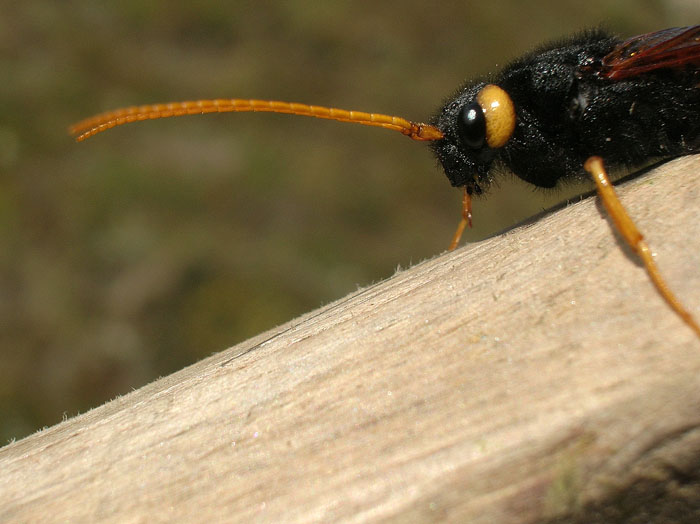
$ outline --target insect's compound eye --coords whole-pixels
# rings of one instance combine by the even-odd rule
[[[491,84],[487,84],[477,94],[476,101],[483,111],[485,122],[485,138],[486,142],[490,148],[499,148],[504,146],[508,141],[512,135],[515,128],[516,120],[515,107],[508,93],[498,86]]]
[[[463,144],[472,149],[478,149],[482,147],[486,139],[486,120],[484,112],[482,108],[478,102],[473,102],[460,109],[458,116],[458,135]]]

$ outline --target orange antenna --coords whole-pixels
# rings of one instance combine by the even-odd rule
[[[440,140],[444,135],[437,127],[427,124],[413,122],[400,117],[303,104],[268,100],[244,99],[215,99],[178,102],[130,107],[107,112],[88,118],[69,127],[70,134],[76,135],[76,141],[82,141],[94,135],[120,125],[139,121],[195,114],[234,112],[268,112],[292,114],[361,124],[395,130],[415,140],[424,141]]]

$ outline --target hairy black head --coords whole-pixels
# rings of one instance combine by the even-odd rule
[[[430,122],[444,133],[444,138],[431,144],[433,150],[442,165],[444,170],[452,185],[456,187],[466,186],[470,192],[478,194],[482,192],[481,186],[489,184],[487,178],[496,154],[486,143],[486,128],[481,107],[476,100],[477,94],[486,86],[486,82],[478,82],[464,88],[441,109],[440,113]]]

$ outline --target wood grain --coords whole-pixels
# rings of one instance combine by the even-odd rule
[[[0,522],[158,522],[173,521],[342,522],[375,521],[541,522],[574,512],[584,519],[607,512],[613,522],[626,502],[651,516],[675,510],[680,518],[699,507],[700,433],[700,343],[658,296],[638,263],[618,241],[595,198],[589,198],[501,235],[437,257],[88,412],[0,449]],[[657,253],[657,262],[672,287],[696,316],[700,313],[700,156],[675,160],[620,187],[621,198]]]

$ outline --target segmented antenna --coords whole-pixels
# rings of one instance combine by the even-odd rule
[[[76,135],[76,141],[82,141],[99,133],[120,125],[139,121],[197,114],[233,112],[268,112],[292,114],[361,124],[395,130],[415,140],[424,141],[440,140],[444,135],[437,127],[427,124],[413,122],[400,117],[303,104],[278,101],[250,99],[214,99],[136,106],[109,111],[86,119],[70,127],[70,133]]]

